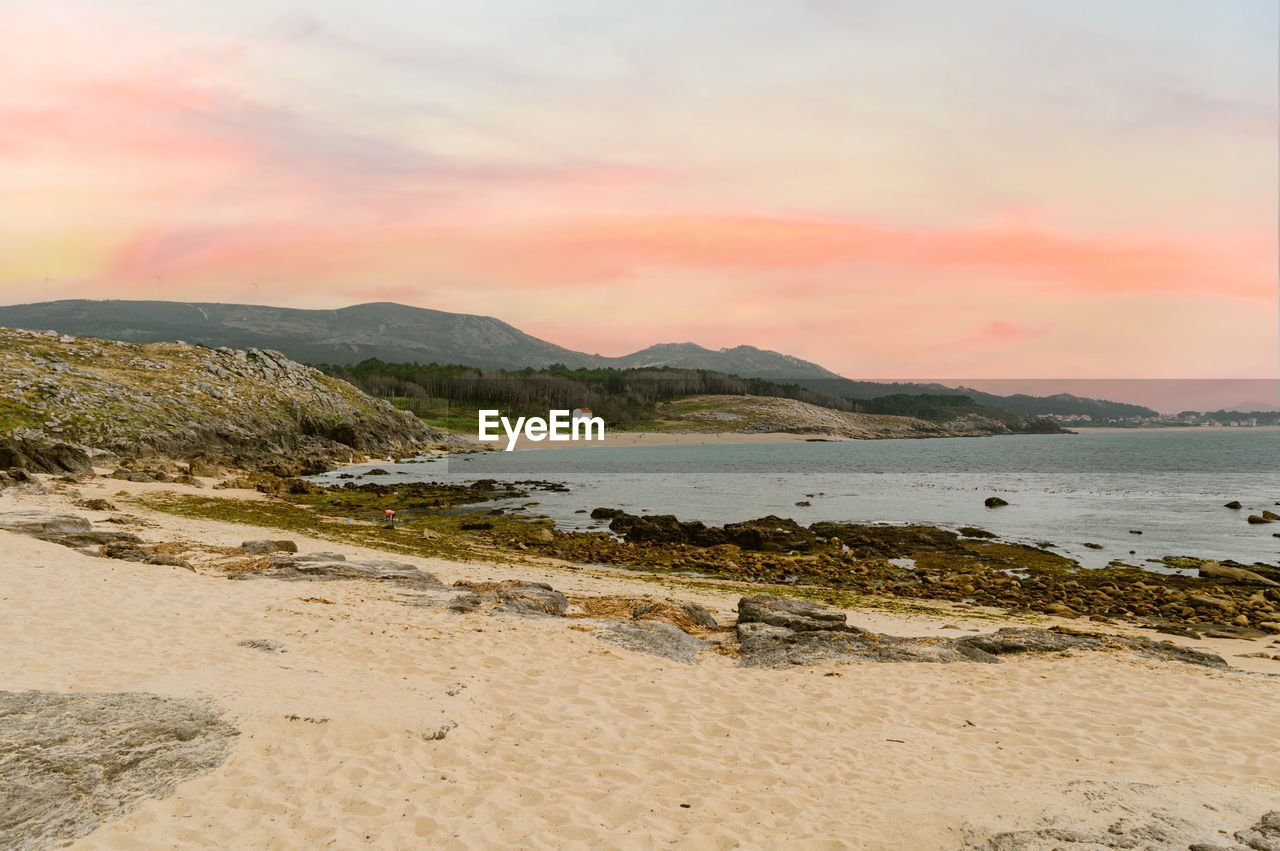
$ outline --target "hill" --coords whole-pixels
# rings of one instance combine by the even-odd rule
[[[1006,412],[971,409],[951,419],[934,421],[913,417],[840,411],[789,398],[752,396],[701,396],[657,404],[656,416],[663,430],[675,431],[757,433],[790,433],[861,439],[949,437],[1023,433],[1058,433],[1062,431],[1056,424]]]
[[[573,368],[616,368],[670,367],[707,370],[749,378],[761,378],[848,399],[868,399],[897,394],[966,395],[981,405],[1029,414],[1089,414],[1096,420],[1157,414],[1142,406],[1067,396],[1003,396],[933,383],[853,381],[811,362],[777,352],[743,345],[714,351],[689,342],[658,344],[618,358],[574,351],[533,336],[493,317],[445,312],[390,303],[370,303],[332,310],[308,310],[248,305],[154,301],[106,301],[68,300],[0,307],[0,326],[49,329],[62,333],[141,343],[184,341],[215,347],[273,349],[298,362],[344,366],[374,358],[389,363],[464,364],[485,369],[536,369],[558,364]]]
[[[185,343],[136,344],[21,330],[0,329],[0,434],[35,445],[59,442],[106,450],[122,457],[200,458],[237,467],[280,470],[283,476],[327,468],[330,461],[347,462],[354,453],[403,454],[448,440],[441,432],[347,384],[267,350],[210,349]]]

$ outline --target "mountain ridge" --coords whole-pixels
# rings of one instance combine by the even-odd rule
[[[969,395],[978,404],[1036,415],[1086,413],[1096,416],[1153,416],[1157,412],[1143,406],[1108,401],[1058,398],[1064,409],[1058,410],[1052,400],[1023,394],[1003,396],[933,383],[852,380],[816,364],[790,355],[746,345],[713,350],[691,342],[656,344],[618,358],[580,352],[540,339],[494,317],[449,312],[385,302],[373,302],[326,310],[222,303],[83,299],[0,306],[0,325],[142,343],[183,341],[213,347],[274,349],[295,361],[314,364],[349,365],[372,358],[391,363],[456,363],[488,369],[542,368],[558,363],[573,368],[612,368],[669,367],[708,370],[797,386],[850,399],[870,399],[897,394]]]

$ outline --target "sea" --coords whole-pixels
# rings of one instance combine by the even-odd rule
[[[822,521],[981,527],[1008,540],[1043,546],[1095,568],[1117,560],[1163,573],[1171,570],[1155,562],[1168,555],[1280,565],[1280,523],[1248,524],[1247,515],[1280,510],[1280,428],[1088,431],[1074,434],[694,445],[590,446],[490,452],[354,466],[315,478],[336,483],[343,472],[365,482],[536,480],[564,483],[567,492],[532,491],[530,498],[495,504],[517,514],[547,516],[565,531],[603,528],[586,513],[600,505],[633,513],[666,514],[716,525],[775,514],[805,524]],[[999,496],[1010,504],[995,509],[983,505],[989,496]],[[1240,511],[1223,507],[1228,501],[1240,501]],[[380,467],[387,475],[368,475]]]

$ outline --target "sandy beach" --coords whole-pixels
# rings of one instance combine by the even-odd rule
[[[8,691],[139,692],[214,700],[239,732],[226,763],[80,838],[76,848],[603,847],[985,848],[1001,830],[1095,829],[1175,819],[1226,839],[1280,802],[1280,752],[1275,731],[1280,662],[1237,655],[1266,647],[1267,641],[1178,641],[1222,654],[1235,669],[1214,670],[1101,651],[1012,658],[999,665],[834,663],[786,669],[744,669],[715,652],[687,665],[606,644],[574,619],[457,613],[414,605],[413,594],[368,581],[231,581],[202,571],[96,558],[50,543],[0,531],[0,625],[5,647],[0,680]],[[448,582],[518,578],[548,582],[574,600],[603,595],[688,599],[704,605],[721,624],[732,624],[738,592],[665,587],[619,571],[549,564],[499,565],[400,557]],[[4,509],[68,510],[98,522],[110,515],[73,506],[81,496],[117,498],[145,541],[188,541],[227,547],[279,532],[126,508],[129,493],[191,488],[96,479],[46,496],[4,497]],[[850,624],[902,636],[990,632],[999,622],[940,607],[936,616],[867,610],[849,612]],[[351,558],[387,555],[293,535],[301,551],[338,551]],[[240,645],[247,640],[278,642],[279,653]],[[244,498],[251,492],[201,492]]]

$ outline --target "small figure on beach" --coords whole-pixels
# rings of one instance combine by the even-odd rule
[[[386,520],[387,528],[394,528],[395,509],[384,509],[384,516]]]

